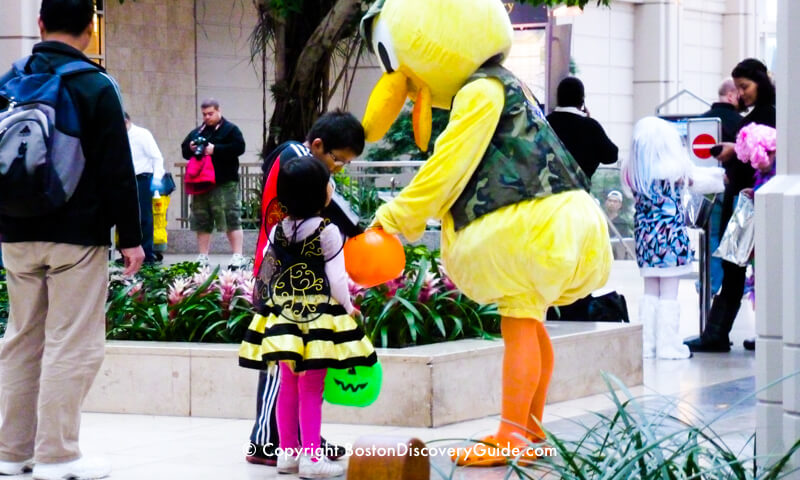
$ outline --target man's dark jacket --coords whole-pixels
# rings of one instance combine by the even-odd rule
[[[234,124],[223,117],[215,127],[208,127],[204,124],[190,132],[182,143],[182,155],[187,160],[194,156],[189,143],[201,136],[205,137],[214,147],[214,152],[212,156],[212,161],[215,171],[215,180],[217,184],[221,184],[239,180],[239,156],[245,152],[245,141],[239,128]]]
[[[4,242],[41,241],[90,246],[110,245],[110,228],[116,224],[120,249],[141,245],[138,194],[128,137],[124,122],[122,106],[117,87],[101,67],[101,72],[88,72],[65,78],[65,88],[72,98],[79,113],[81,133],[80,140],[86,161],[84,170],[74,194],[64,206],[51,214],[33,218],[15,218],[0,215],[0,230]],[[54,67],[78,59],[90,62],[88,58],[75,48],[60,42],[46,41],[33,46],[33,54],[39,56],[30,65],[36,69],[48,63]],[[4,84],[14,75],[10,71],[0,78],[0,85]]]
[[[702,114],[701,117],[710,118],[718,118],[721,120],[722,142],[735,142],[738,130],[743,118],[738,112],[736,106],[726,102],[715,102],[708,111]]]
[[[586,175],[591,178],[600,164],[611,164],[617,161],[618,155],[618,147],[609,139],[601,125],[594,119],[572,113],[560,111],[555,111],[547,116],[547,120],[553,128],[559,138],[567,149],[571,153]]]

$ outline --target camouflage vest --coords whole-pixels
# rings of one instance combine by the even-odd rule
[[[501,66],[489,64],[482,67],[468,79],[467,83],[482,78],[496,78],[504,85],[505,104],[498,124],[492,139],[481,161],[464,190],[450,209],[456,230],[460,230],[478,218],[506,206],[526,200],[543,197],[570,190],[589,189],[589,180],[547,122],[529,90],[510,72]]]

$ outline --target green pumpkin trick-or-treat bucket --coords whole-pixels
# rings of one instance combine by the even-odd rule
[[[328,369],[325,379],[324,394],[324,400],[332,404],[347,406],[364,407],[371,405],[378,397],[381,389],[382,379],[382,369],[379,362],[372,366],[359,366],[343,369]]]

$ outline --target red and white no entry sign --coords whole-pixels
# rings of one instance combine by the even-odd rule
[[[710,149],[717,143],[715,139],[712,135],[708,134],[699,134],[692,142],[692,149],[695,156],[702,159],[707,159],[711,157]]]

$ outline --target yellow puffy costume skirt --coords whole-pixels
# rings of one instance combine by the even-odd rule
[[[606,284],[613,259],[605,217],[594,199],[587,192],[575,190],[522,202],[505,207],[477,219],[458,232],[454,230],[452,217],[448,214],[442,221],[442,260],[447,272],[460,290],[479,303],[496,303],[502,316],[543,320],[547,308],[552,305],[568,305]]]
[[[355,320],[348,314],[310,314],[307,319],[293,319],[291,314],[285,315],[271,313],[265,316],[256,314],[250,324],[240,347],[239,354],[239,364],[244,367],[264,370],[277,361],[287,361],[295,372],[316,369],[333,368],[342,369],[357,366],[371,366],[377,362],[377,356],[371,343]],[[307,302],[310,297],[304,297],[303,301]],[[332,303],[333,299],[325,300]]]

